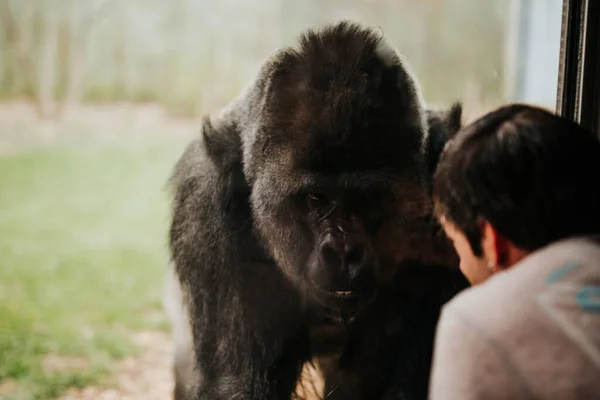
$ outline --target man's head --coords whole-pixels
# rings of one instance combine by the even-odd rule
[[[574,236],[600,233],[600,191],[594,186],[600,169],[600,141],[573,122],[536,107],[513,103],[489,113],[465,128],[449,143],[440,160],[434,179],[434,197],[436,213],[461,258],[461,268],[472,283],[478,283],[486,279],[496,267],[509,268],[531,252],[558,240]]]

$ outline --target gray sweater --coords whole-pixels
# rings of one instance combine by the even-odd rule
[[[600,399],[600,243],[590,239],[576,238],[560,241],[535,252],[510,269],[494,276],[483,284],[468,289],[458,295],[443,308],[437,330],[430,387],[430,400],[507,399]]]

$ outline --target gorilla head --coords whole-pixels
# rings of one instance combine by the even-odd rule
[[[397,264],[399,245],[415,232],[414,223],[430,212],[425,163],[426,121],[417,83],[396,51],[372,31],[346,22],[315,32],[309,32],[301,38],[299,49],[282,52],[266,66],[266,74],[271,77],[251,136],[245,142],[244,162],[251,187],[251,203],[256,228],[271,255],[288,276],[307,293],[329,303],[368,298],[374,281],[382,282],[393,272],[385,269]]]

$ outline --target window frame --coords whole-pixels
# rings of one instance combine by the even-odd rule
[[[556,109],[557,113],[577,122],[596,135],[600,135],[600,45],[599,41],[600,27],[600,2],[596,0],[564,0],[563,5],[560,53],[560,58]]]

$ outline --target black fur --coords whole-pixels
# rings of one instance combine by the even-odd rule
[[[455,103],[448,110],[444,109],[433,110],[431,109],[426,110],[426,113],[429,126],[428,155],[429,153],[428,166],[430,174],[433,175],[441,154],[446,144],[462,127],[462,105],[459,103]]]
[[[289,399],[294,392],[302,365],[313,359],[322,364],[328,398],[361,399],[426,399],[434,329],[440,306],[467,283],[456,269],[457,258],[443,236],[433,234],[429,188],[432,161],[447,130],[433,129],[427,139],[428,124],[419,89],[406,64],[386,47],[375,32],[346,21],[303,36],[298,49],[283,49],[266,62],[255,81],[219,115],[204,119],[202,137],[190,144],[176,166],[172,181],[175,190],[170,245],[175,271],[184,294],[192,330],[195,367],[193,382],[185,382],[178,372],[178,399]],[[331,272],[318,258],[324,236],[334,223],[345,224],[362,239],[371,258],[354,280],[358,294],[347,301],[337,299],[313,284],[321,272]],[[306,196],[310,191],[329,197],[335,205],[325,217]],[[320,362],[330,354],[335,362]],[[455,127],[453,121],[436,125]]]

